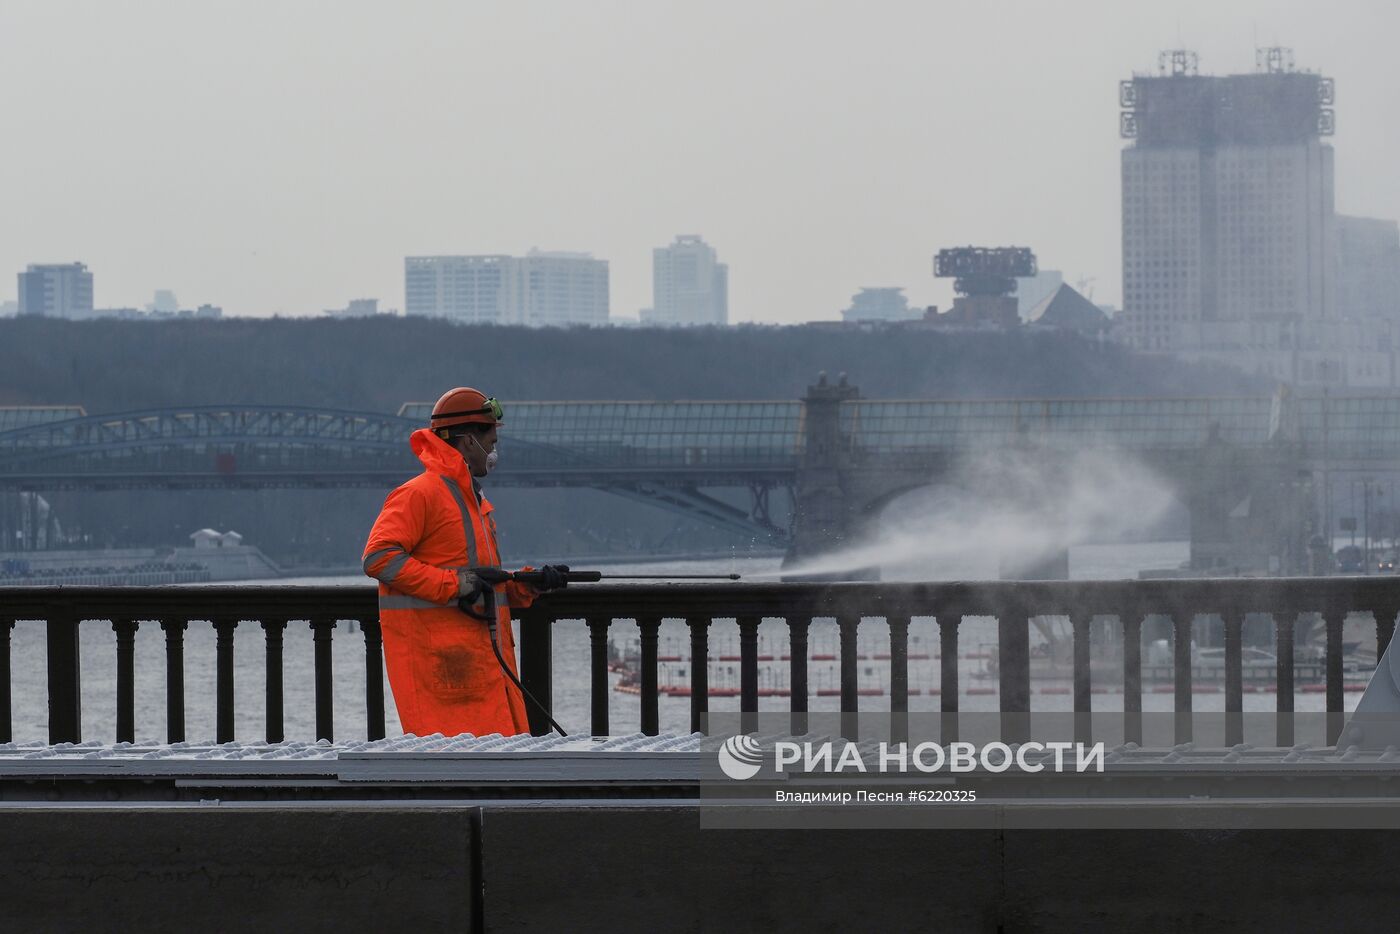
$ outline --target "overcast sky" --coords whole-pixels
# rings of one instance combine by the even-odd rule
[[[97,306],[143,306],[156,288],[174,289],[185,308],[209,301],[236,315],[309,314],[365,296],[402,308],[404,255],[579,250],[611,261],[612,314],[626,317],[651,304],[650,250],[681,233],[701,233],[730,267],[731,321],[789,322],[835,318],[859,286],[905,286],[912,303],[948,305],[952,290],[931,277],[931,255],[944,245],[1027,245],[1069,280],[1090,279],[1096,302],[1120,303],[1117,81],[1155,67],[1158,50],[1182,46],[1200,51],[1202,73],[1252,71],[1255,45],[1291,45],[1299,65],[1337,80],[1337,206],[1343,212],[1400,218],[1400,74],[1395,63],[1400,6],[1391,2],[847,2],[292,2],[0,1],[0,127],[5,165],[0,231],[0,299],[15,297],[15,274],[30,262],[85,261],[94,272]]]

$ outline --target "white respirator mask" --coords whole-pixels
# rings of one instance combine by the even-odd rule
[[[488,474],[493,471],[498,461],[498,453],[494,448],[488,452],[474,434],[468,435],[486,455],[486,469]]]

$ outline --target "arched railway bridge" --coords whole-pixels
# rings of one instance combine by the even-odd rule
[[[1305,570],[1305,538],[1319,530],[1320,492],[1335,475],[1391,472],[1400,461],[1400,395],[1228,398],[1027,400],[865,400],[847,383],[822,379],[801,400],[712,402],[534,401],[509,405],[501,438],[502,464],[490,480],[495,487],[591,487],[658,506],[806,555],[839,546],[864,536],[887,504],[907,490],[947,482],[972,458],[987,489],[1014,495],[1015,474],[996,465],[1035,463],[1048,472],[1074,470],[1074,455],[1100,450],[1170,483],[1191,514],[1193,564],[1265,570]],[[394,415],[290,406],[200,406],[97,415],[56,407],[46,416],[0,409],[0,491],[392,487],[419,470],[405,439],[426,422],[429,403],[408,403]],[[775,522],[768,503],[774,493],[792,497],[791,522]],[[746,509],[714,494],[720,487],[748,490]]]

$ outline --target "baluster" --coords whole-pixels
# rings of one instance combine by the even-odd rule
[[[1326,678],[1327,744],[1335,744],[1341,732],[1344,706],[1343,698],[1342,637],[1346,611],[1329,608],[1324,615],[1326,631],[1326,649],[1325,662]]]
[[[890,631],[890,677],[891,743],[905,743],[908,738],[908,632],[911,618],[906,615],[889,615],[887,619]]]
[[[0,743],[13,742],[12,723],[12,688],[11,665],[11,631],[16,623],[14,619],[6,619],[0,626]]]
[[[132,619],[112,620],[112,626],[116,636],[116,685],[117,703],[116,742],[134,743],[134,641],[139,621]]]
[[[840,685],[841,735],[852,742],[858,740],[858,718],[859,714],[857,640],[860,617],[846,614],[837,618],[840,643]]]
[[[758,689],[757,636],[760,617],[749,615],[742,615],[737,618],[740,638],[740,694],[741,732],[748,733],[757,730]]]
[[[1135,614],[1121,616],[1124,633],[1123,649],[1124,653],[1124,741],[1142,744],[1142,618]]]
[[[1030,687],[1030,667],[1029,644],[1030,615],[1019,609],[1012,608],[999,612],[998,617],[999,684],[1001,720],[1001,739],[1005,742],[1025,742],[1029,733]]]
[[[790,709],[792,716],[791,730],[794,735],[805,735],[808,728],[808,663],[810,618],[806,616],[795,616],[789,613],[787,620],[790,633]]]
[[[693,617],[687,620],[690,630],[691,652],[691,677],[690,681],[691,693],[690,703],[692,732],[700,732],[704,727],[704,719],[708,711],[708,628],[711,621],[709,617]]]
[[[1221,615],[1224,629],[1225,681],[1225,745],[1232,746],[1243,742],[1242,689],[1243,672],[1242,651],[1242,633],[1244,612],[1231,609]]]
[[[1172,614],[1174,650],[1174,679],[1175,743],[1184,743],[1192,740],[1192,711],[1193,705],[1191,655],[1192,628],[1194,620],[1192,613],[1179,613]]]
[[[594,616],[585,620],[590,634],[591,704],[592,733],[596,736],[607,736],[609,731],[608,635],[611,618]]]
[[[50,745],[65,742],[81,743],[81,677],[79,635],[80,620],[68,610],[51,611],[47,623],[49,734]]]
[[[332,677],[332,641],[336,620],[324,618],[315,618],[309,623],[313,632],[315,705],[316,717],[316,738],[334,742],[333,682]]]
[[[260,624],[265,633],[266,678],[265,687],[265,707],[266,741],[270,744],[283,742],[285,738],[284,721],[284,667],[283,660],[284,634],[287,624],[286,620],[275,620],[263,619]]]
[[[1388,647],[1394,634],[1397,614],[1397,607],[1393,604],[1384,604],[1374,612],[1377,638],[1377,655],[1378,663]]]
[[[940,740],[945,744],[958,740],[959,698],[958,642],[958,629],[962,616],[955,615],[939,615],[936,620],[939,627],[940,645],[940,707],[941,713]]]
[[[225,743],[234,741],[234,631],[239,623],[237,619],[222,617],[212,622],[216,633],[216,742]]]
[[[658,652],[658,634],[662,617],[655,615],[644,615],[637,618],[640,636],[641,692],[641,732],[646,735],[657,735],[659,731]]]
[[[166,636],[166,696],[167,718],[167,743],[183,742],[185,738],[185,713],[183,643],[184,633],[188,625],[186,620],[162,620],[160,624]]]
[[[1076,742],[1089,742],[1092,730],[1091,717],[1090,627],[1092,618],[1081,614],[1071,617],[1073,637],[1073,701]]]
[[[516,611],[520,621],[520,676],[523,685],[539,704],[524,701],[532,735],[548,735],[553,729],[543,711],[553,712],[552,683],[552,646],[553,614],[538,609],[527,611]],[[508,663],[515,660],[507,657]]]
[[[1281,747],[1293,746],[1295,740],[1294,732],[1295,678],[1295,630],[1297,617],[1291,614],[1275,613],[1274,617],[1276,632],[1276,744]]]
[[[383,739],[386,733],[386,722],[384,688],[384,669],[382,631],[377,617],[368,617],[359,622],[365,645],[366,667],[366,717],[367,739],[371,741]]]

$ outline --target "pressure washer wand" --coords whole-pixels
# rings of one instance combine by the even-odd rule
[[[509,581],[538,585],[543,583],[543,571],[521,571],[511,572],[498,567],[473,567],[468,570],[484,583],[485,612],[479,613],[475,610],[476,597],[468,595],[459,599],[458,606],[462,612],[486,623],[493,651],[502,672],[543,715],[561,736],[569,735],[554,719],[550,712],[522,683],[511,669],[502,653],[498,638],[495,608],[495,594],[491,587]],[[665,575],[627,574],[605,575],[597,571],[573,571],[564,566],[561,570],[567,583],[597,582],[603,580],[679,580],[683,579],[740,580],[740,574],[716,575],[688,574]]]
[[[721,575],[693,574],[598,574],[597,580],[740,580],[741,576],[736,573]]]
[[[564,566],[557,566],[566,584],[596,582],[607,580],[740,580],[740,574],[607,574],[597,571],[585,571],[571,570]],[[524,570],[512,572],[498,567],[475,567],[466,569],[489,585],[513,581],[538,586],[544,583],[544,572],[540,570]]]

